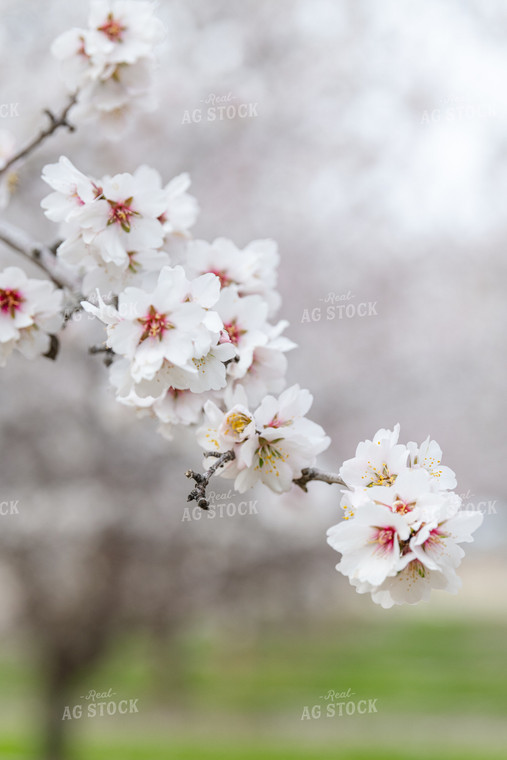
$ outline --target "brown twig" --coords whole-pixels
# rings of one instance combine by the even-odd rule
[[[8,160],[6,164],[0,169],[0,176],[6,172],[16,163],[27,156],[40,145],[50,136],[60,128],[65,127],[71,132],[75,131],[75,126],[69,123],[67,119],[69,112],[76,102],[78,93],[74,93],[70,98],[68,102],[59,115],[54,115],[52,111],[45,109],[44,112],[48,117],[50,121],[49,126],[41,131],[33,140],[16,154]]]
[[[29,259],[45,272],[57,287],[61,289],[67,288],[73,292],[73,286],[65,282],[52,271],[52,266],[47,262],[54,261],[54,255],[48,247],[41,243],[32,240],[24,231],[13,225],[4,221],[0,221],[0,241],[4,243],[17,252],[23,255]]]
[[[330,484],[336,484],[346,486],[346,483],[342,480],[338,474],[332,473],[327,473],[314,468],[306,468],[302,470],[301,477],[292,481],[304,491],[307,492],[307,483],[313,480],[318,480]]]
[[[230,450],[223,453],[215,452],[206,452],[205,456],[217,457],[217,461],[203,474],[194,472],[193,470],[189,470],[185,473],[186,477],[194,479],[196,485],[187,498],[187,501],[197,500],[198,506],[205,510],[209,510],[209,501],[206,496],[206,489],[211,478],[221,466],[236,458],[234,451]]]
[[[114,362],[115,353],[112,349],[106,346],[102,345],[89,346],[89,353],[93,355],[104,354],[104,363],[107,368]]]
[[[187,501],[195,500],[201,508],[207,510],[209,507],[209,502],[206,496],[206,489],[211,478],[223,464],[236,458],[233,450],[222,453],[213,451],[204,453],[206,457],[216,457],[218,461],[203,474],[189,470],[185,473],[188,478],[192,478],[196,481],[196,486],[188,496]],[[303,491],[307,492],[307,483],[313,480],[317,480],[331,484],[336,484],[346,486],[346,483],[342,480],[338,474],[324,472],[315,468],[306,468],[302,470],[301,477],[293,480],[294,484],[298,485]]]

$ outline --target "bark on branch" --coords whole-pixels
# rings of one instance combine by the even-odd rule
[[[51,111],[47,109],[44,112],[50,120],[48,127],[44,129],[22,149],[16,154],[8,160],[6,164],[0,169],[0,176],[5,173],[16,163],[29,155],[50,136],[60,128],[65,127],[71,132],[75,131],[75,126],[69,123],[67,119],[70,109],[75,105],[77,98],[77,93],[72,95],[60,114],[56,115]]]
[[[330,484],[335,484],[342,485],[346,487],[346,483],[342,480],[338,474],[324,472],[315,468],[306,468],[302,470],[302,474],[300,478],[294,480],[293,482],[300,487],[303,491],[307,492],[307,483],[313,480],[321,481]]]
[[[231,450],[223,453],[213,452],[206,452],[205,456],[217,457],[217,461],[203,474],[194,472],[193,470],[189,470],[185,473],[186,477],[194,479],[196,485],[187,498],[187,501],[197,500],[198,506],[205,510],[209,510],[209,501],[206,496],[206,489],[211,478],[221,466],[234,459],[236,454]]]
[[[202,474],[189,470],[185,473],[188,478],[192,478],[196,481],[196,486],[188,496],[187,501],[195,500],[202,509],[209,510],[209,502],[206,495],[206,489],[211,478],[223,464],[236,458],[233,450],[222,453],[213,451],[204,453],[206,457],[216,457],[218,461]],[[303,491],[307,492],[307,483],[313,480],[317,480],[330,484],[342,485],[346,487],[346,483],[342,480],[338,474],[332,473],[327,473],[316,468],[306,468],[302,470],[301,477],[293,480],[294,484],[298,485]]]
[[[51,248],[41,243],[32,240],[26,232],[11,224],[4,221],[0,221],[0,241],[4,243],[18,253],[22,254],[42,269],[58,288],[62,289],[67,288],[73,292],[73,286],[62,279],[54,273],[54,255]]]

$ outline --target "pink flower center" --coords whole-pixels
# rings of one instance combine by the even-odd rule
[[[154,307],[155,306],[150,306],[150,310],[146,316],[138,319],[138,322],[145,328],[140,339],[140,343],[149,338],[158,338],[161,340],[165,331],[171,328],[172,326],[167,320],[167,315],[158,313]]]
[[[122,33],[127,29],[121,23],[121,22],[115,19],[112,13],[109,13],[106,22],[101,26],[96,29],[102,32],[107,36],[110,41],[115,42],[123,42]]]
[[[412,511],[415,506],[415,501],[409,502],[404,501],[401,497],[397,496],[393,503],[392,507],[392,511],[401,514],[405,514]]]
[[[20,309],[21,305],[25,300],[23,296],[17,290],[11,289],[0,289],[0,312],[7,313],[13,318],[15,317],[15,313]]]
[[[131,226],[131,217],[135,216],[139,216],[139,213],[132,209],[131,206],[133,200],[132,196],[123,202],[117,202],[110,200],[107,201],[110,206],[109,218],[107,222],[108,226],[114,224],[119,224],[125,232],[130,232]]]
[[[395,529],[390,527],[386,528],[380,528],[376,528],[376,532],[370,543],[378,543],[377,552],[386,553],[393,551],[394,539],[396,533]]]
[[[242,335],[244,335],[246,331],[239,328],[239,327],[234,319],[231,323],[224,324],[224,328],[229,336],[230,342],[237,346]]]
[[[449,534],[446,533],[438,527],[433,529],[432,529],[428,537],[424,543],[425,549],[438,545],[442,543],[443,539],[448,538]]]

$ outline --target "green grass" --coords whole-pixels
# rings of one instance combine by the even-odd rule
[[[177,649],[138,636],[119,641],[104,662],[79,685],[77,696],[91,689],[116,691],[117,699],[138,698],[140,714],[75,722],[70,728],[75,733],[70,760],[228,760],[290,760],[363,760],[426,760],[442,756],[449,760],[505,760],[507,752],[501,745],[507,741],[505,673],[507,669],[507,627],[495,624],[390,619],[385,621],[332,626],[324,630],[281,632],[267,629],[258,637],[245,642],[239,637],[192,635],[181,640]],[[0,659],[0,758],[37,760],[34,718],[37,694],[42,688],[28,660],[14,655]],[[356,699],[376,698],[378,714],[301,722],[304,705],[326,704],[320,697],[332,689],[343,692],[350,688]]]

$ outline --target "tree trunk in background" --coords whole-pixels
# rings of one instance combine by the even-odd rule
[[[74,674],[72,667],[57,656],[52,660],[47,679],[47,694],[43,751],[42,756],[44,760],[67,760],[66,753],[66,738],[68,722],[63,720],[64,708],[68,704],[67,697],[70,691],[70,683]]]

